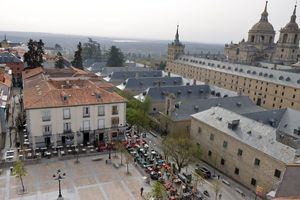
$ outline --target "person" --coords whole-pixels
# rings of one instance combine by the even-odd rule
[[[144,188],[142,186],[140,190],[140,195],[143,196],[143,194]]]
[[[219,200],[221,200],[222,196],[222,194],[219,194]]]
[[[105,160],[106,164],[108,163],[107,159],[106,162]]]

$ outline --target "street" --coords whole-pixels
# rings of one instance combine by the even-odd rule
[[[256,198],[255,197],[254,193],[228,177],[215,169],[209,165],[201,161],[200,160],[197,164],[201,166],[204,166],[212,172],[216,177],[220,177],[220,194],[222,195],[221,200],[241,200],[245,199],[249,200],[253,200]],[[145,139],[150,146],[150,147],[159,152],[162,154],[161,145],[162,138],[158,135],[155,136],[149,133],[147,133],[147,137]],[[213,180],[208,180],[206,178],[204,184],[198,186],[198,190],[202,192],[206,190],[207,190],[210,196],[208,199],[217,199],[219,200],[219,198],[215,198],[215,191],[214,186],[212,183]],[[194,164],[189,166],[183,169],[182,168],[182,172],[185,172],[193,174],[196,167],[196,163]],[[244,193],[245,197],[242,197],[242,195],[236,191],[237,188]],[[222,179],[227,180],[225,181],[229,183],[229,185],[226,184],[222,182]]]

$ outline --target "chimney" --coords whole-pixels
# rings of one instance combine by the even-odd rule
[[[165,113],[167,116],[171,116],[172,113],[175,109],[175,99],[176,99],[175,95],[171,93],[171,95],[170,93],[167,97],[166,95],[165,102]]]

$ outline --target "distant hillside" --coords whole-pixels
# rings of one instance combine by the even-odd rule
[[[123,50],[121,51],[147,55],[149,54],[154,55],[166,55],[167,51],[167,44],[171,41],[157,40],[143,40],[139,39],[137,40],[133,39],[119,38],[109,38],[93,36],[92,38],[100,43],[104,48],[108,49],[112,45],[116,45]],[[0,31],[0,39],[1,41],[5,34],[9,40],[15,42],[21,42],[26,43],[31,38],[36,40],[41,38],[45,43],[46,47],[53,47],[56,43],[60,44],[63,48],[72,50],[76,48],[76,46],[79,41],[86,42],[90,36],[69,35],[59,34],[42,33],[36,32],[20,32]],[[186,52],[195,53],[207,52],[216,53],[223,53],[223,49],[224,45],[195,43],[189,42],[184,42],[186,46]]]

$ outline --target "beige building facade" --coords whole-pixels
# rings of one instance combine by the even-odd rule
[[[276,129],[270,126],[265,125],[261,123],[219,107],[214,107],[203,112],[192,115],[191,126],[191,134],[200,145],[203,150],[202,159],[208,163],[253,191],[256,191],[256,188],[262,188],[265,194],[272,190],[276,189],[281,179],[287,164],[294,162],[295,154],[295,149],[276,141]]]

